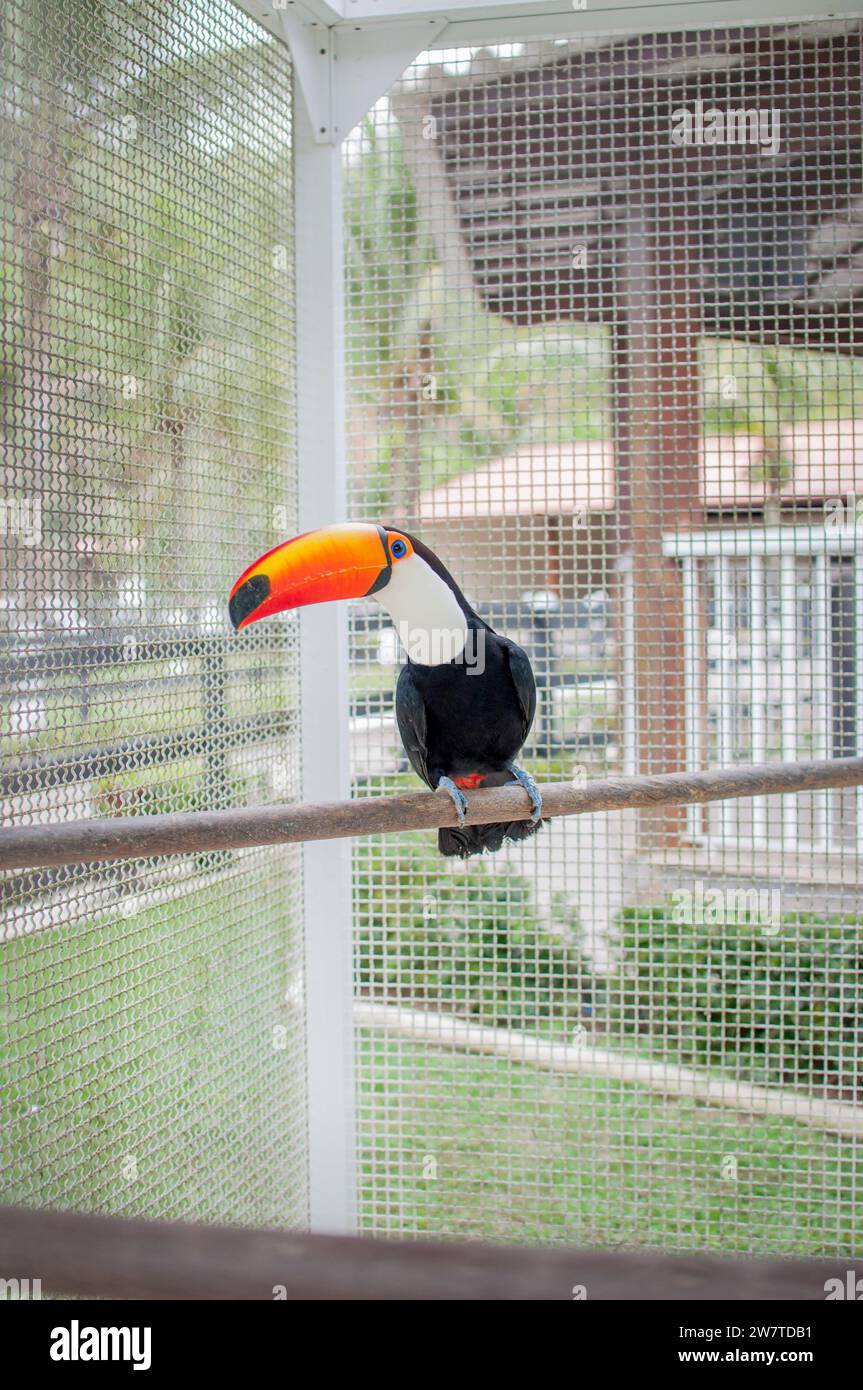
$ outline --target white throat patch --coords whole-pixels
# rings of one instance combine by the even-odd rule
[[[389,613],[400,640],[409,658],[418,664],[434,666],[451,662],[461,655],[467,642],[468,628],[467,620],[452,590],[421,556],[413,554],[394,564],[389,583],[374,596]]]

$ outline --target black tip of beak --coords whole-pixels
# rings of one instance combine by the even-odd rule
[[[270,592],[270,582],[267,576],[262,575],[252,577],[243,583],[230,599],[229,606],[229,615],[233,626],[236,630],[242,621],[253,613],[268,596]]]

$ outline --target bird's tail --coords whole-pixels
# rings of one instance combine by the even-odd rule
[[[479,825],[469,825],[459,829],[441,828],[438,833],[438,849],[443,856],[467,858],[485,851],[492,853],[498,851],[506,840],[513,841],[523,840],[534,834],[544,824],[541,820],[537,822],[525,821]]]

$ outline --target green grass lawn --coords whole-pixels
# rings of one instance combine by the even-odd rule
[[[281,1225],[305,1206],[302,1020],[286,1001],[290,967],[299,967],[297,855],[280,848],[235,861],[213,880],[201,859],[202,885],[143,911],[75,917],[71,898],[63,926],[0,944],[0,1143],[3,1155],[0,1201],[29,1205],[54,1205],[128,1216]]]
[[[6,1052],[4,1096],[4,1199],[145,1215],[277,1223],[292,1204],[291,1184],[302,1184],[302,1062],[284,1000],[291,943],[292,878],[282,855],[234,868],[184,898],[125,918],[79,920],[51,932],[6,943],[0,954],[0,1001]],[[574,1075],[558,1076],[535,1067],[361,1033],[358,1098],[362,1228],[380,1233],[783,1254],[852,1255],[863,1247],[863,1214],[853,1194],[862,1166],[854,1143],[787,1120],[757,1118],[658,1095],[637,1085]],[[289,1050],[274,1050],[273,1027],[288,1023]]]
[[[573,1075],[560,1076],[509,1060],[462,1054],[365,1033],[360,1048],[360,1210],[364,1231],[515,1241],[792,1255],[858,1255],[863,1243],[863,1215],[852,1197],[860,1169],[855,1143],[784,1119],[752,1117],[683,1100],[668,1100],[633,1084]]]

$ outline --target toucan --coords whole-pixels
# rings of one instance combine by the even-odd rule
[[[459,829],[439,829],[438,844],[441,854],[465,858],[531,836],[541,824],[542,798],[533,778],[514,762],[530,731],[536,708],[536,684],[528,656],[517,644],[494,631],[472,608],[453,577],[427,545],[401,529],[373,523],[345,523],[303,533],[267,552],[241,574],[230,593],[229,614],[235,630],[288,609],[334,600],[372,596],[388,611],[408,658],[398,677],[395,704],[398,727],[411,767],[430,788],[444,790],[455,803]],[[468,826],[465,822],[468,790],[505,784],[518,781],[531,800],[531,820]]]

